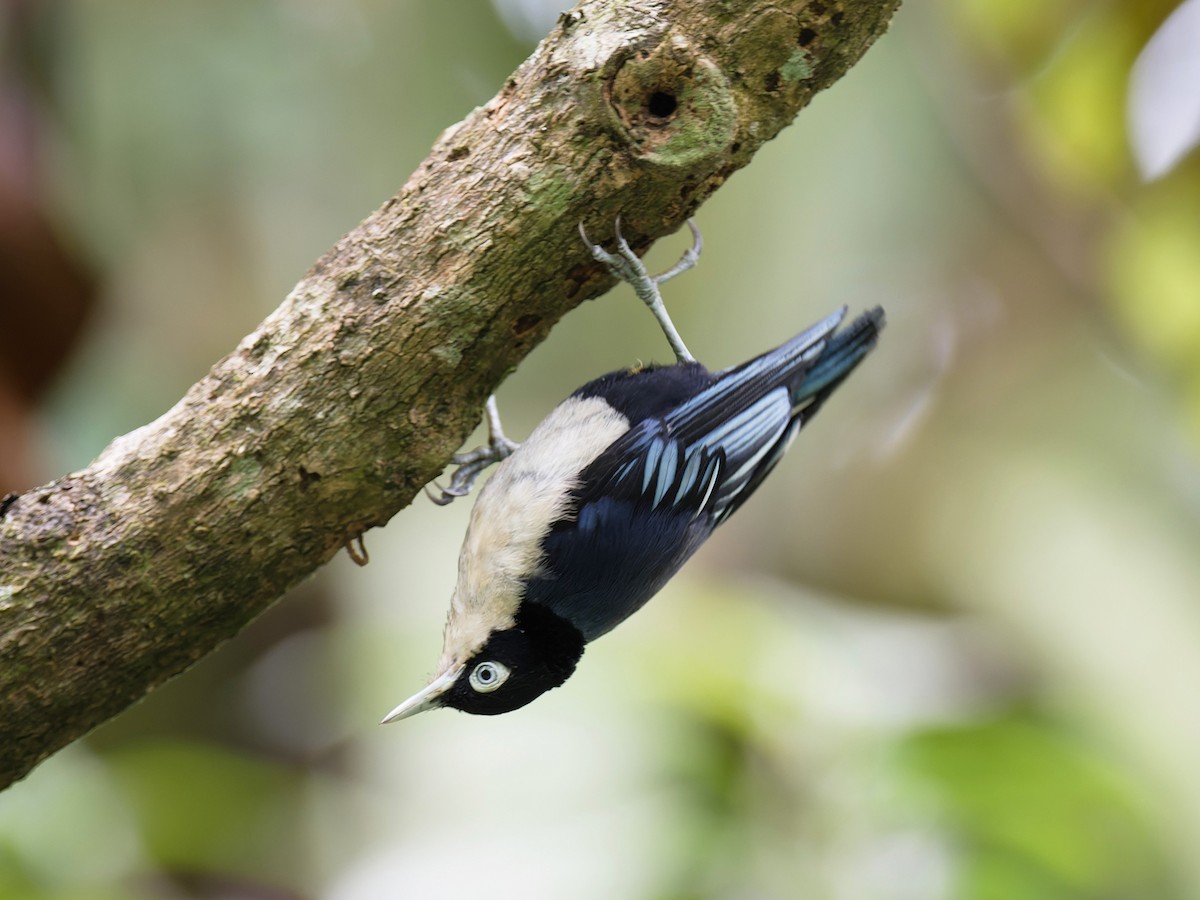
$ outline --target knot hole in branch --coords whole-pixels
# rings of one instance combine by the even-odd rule
[[[647,100],[646,109],[651,117],[665,120],[670,118],[675,112],[678,106],[676,98],[671,93],[664,91],[653,91]]]
[[[725,162],[736,131],[736,106],[728,81],[718,66],[706,57],[696,54],[685,39],[675,34],[650,47],[622,51],[608,62],[605,80],[605,99],[611,121],[631,152],[643,160],[674,168],[717,168]]]

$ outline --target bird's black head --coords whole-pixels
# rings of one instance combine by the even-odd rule
[[[440,705],[474,714],[495,715],[518,709],[544,693],[563,684],[574,671],[583,651],[584,639],[580,631],[564,619],[540,604],[523,603],[518,610],[513,628],[493,632],[484,647],[466,663],[460,675],[440,699]]]

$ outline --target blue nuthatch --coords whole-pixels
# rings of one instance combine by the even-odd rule
[[[614,371],[582,386],[554,409],[519,447],[503,436],[493,400],[488,403],[489,446],[455,458],[460,467],[437,503],[465,494],[480,471],[494,460],[501,463],[478,495],[460,556],[441,657],[431,683],[385,717],[388,723],[440,705],[488,716],[515,710],[568,680],[588,643],[613,629],[654,595],[722,522],[739,509],[775,466],[799,431],[875,345],[885,317],[880,307],[864,313],[840,331],[845,307],[782,345],[740,365],[713,373],[692,358],[666,313],[657,285],[695,265],[701,248],[700,233],[689,220],[695,243],[675,267],[660,276],[650,276],[619,231],[615,255],[583,237],[595,259],[631,285],[657,318],[678,359],[675,364]]]

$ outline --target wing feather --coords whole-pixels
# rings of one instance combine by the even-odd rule
[[[601,398],[631,426],[582,470],[561,515],[544,535],[542,569],[527,585],[526,600],[546,605],[571,619],[589,641],[613,627],[652,596],[720,523],[740,507],[775,466],[801,427],[871,348],[882,325],[882,310],[872,310],[835,334],[846,312],[842,309],[780,347],[739,366],[712,374],[696,363],[610,373],[576,391],[576,399]]]
[[[719,521],[737,504],[740,491],[753,481],[756,468],[766,461],[773,465],[782,453],[778,445],[787,432],[794,412],[789,383],[799,372],[812,366],[846,312],[842,309],[780,347],[742,365],[716,374],[690,397],[655,416],[644,419],[602,453],[584,473],[577,495],[579,506],[602,496],[612,496],[658,509],[664,502],[692,518],[706,512]],[[719,457],[715,467],[708,464]]]

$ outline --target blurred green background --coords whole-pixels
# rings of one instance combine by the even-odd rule
[[[570,684],[512,715],[486,720],[439,711],[383,729],[378,718],[424,683],[435,662],[469,503],[440,509],[422,499],[366,538],[372,564],[360,570],[342,556],[219,652],[0,795],[0,900],[11,898],[810,898],[814,900],[1200,899],[1200,156],[1191,150],[1200,119],[1199,78],[1167,37],[1200,49],[1197,5],[1153,0],[908,0],[878,46],[698,212],[708,249],[698,270],[670,284],[666,299],[693,352],[719,368],[778,343],[837,306],[885,305],[891,323],[878,350],[839,393],[762,491],[641,614],[593,647]],[[0,394],[2,489],[21,489],[87,463],[113,438],[159,415],[278,303],[315,257],[399,188],[439,132],[496,92],[558,10],[543,3],[274,0],[6,2],[0,76],[0,201],[45,225],[64,271],[74,266],[80,336],[53,382]],[[669,355],[655,326],[626,288],[570,314],[499,391],[508,431],[518,439],[577,384],[612,368]],[[0,303],[12,324],[34,295],[7,286]],[[679,235],[654,248],[650,263],[665,268],[688,243]],[[34,339],[11,324],[6,348]]]

